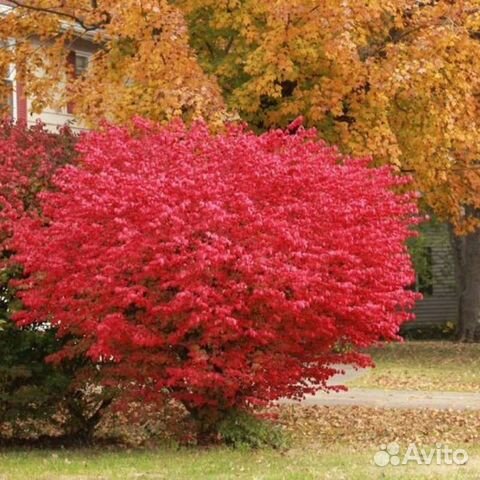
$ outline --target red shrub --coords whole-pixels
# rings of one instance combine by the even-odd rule
[[[87,135],[81,142],[82,167],[66,167],[55,178],[56,192],[43,194],[43,211],[49,223],[26,219],[16,231],[17,258],[31,275],[22,294],[27,310],[16,317],[21,325],[49,320],[59,326],[59,334],[77,338],[55,358],[84,354],[100,363],[107,379],[137,386],[146,395],[157,392],[179,399],[191,410],[211,406],[220,410],[289,396],[294,398],[322,386],[332,373],[331,364],[341,362],[368,363],[368,359],[356,353],[334,353],[337,346],[365,347],[382,338],[394,339],[400,324],[407,320],[416,295],[404,289],[414,277],[404,242],[410,236],[409,223],[417,221],[413,196],[392,192],[405,181],[394,177],[388,168],[367,168],[368,161],[343,157],[333,148],[315,140],[316,132],[299,129],[295,135],[276,130],[258,137],[233,126],[226,134],[213,135],[200,123],[188,130],[178,123],[161,128],[139,120],[133,135],[118,127]]]

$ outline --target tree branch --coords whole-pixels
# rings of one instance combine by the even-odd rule
[[[26,4],[22,1],[16,0],[9,0],[9,3],[15,5],[16,7],[34,11],[53,15],[65,18],[73,21],[86,31],[93,31],[98,29],[107,24],[111,22],[111,16],[107,11],[102,12],[104,19],[96,23],[89,25],[82,18],[70,13],[64,11],[60,11],[53,8],[36,6]],[[93,9],[97,9],[98,5],[96,0],[92,0],[91,4]]]
[[[236,37],[232,34],[230,37],[230,38],[224,51],[224,54],[227,55],[228,55],[233,45],[235,38]]]

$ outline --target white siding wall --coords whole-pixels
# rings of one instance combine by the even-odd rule
[[[415,308],[416,318],[416,322],[406,325],[417,327],[421,325],[440,325],[450,322],[456,323],[458,317],[458,313],[453,254],[446,225],[441,224],[431,226],[426,233],[428,244],[432,250],[432,275],[433,291],[432,295],[425,295],[424,299],[418,302]]]
[[[64,111],[57,110],[53,108],[47,108],[40,114],[35,114],[31,113],[31,101],[27,99],[27,121],[28,125],[32,125],[39,121],[45,124],[48,129],[54,131],[60,126],[67,124],[69,124],[73,130],[78,131],[86,130],[87,129],[75,120],[74,116]]]

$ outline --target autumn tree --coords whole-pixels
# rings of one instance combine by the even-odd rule
[[[351,154],[372,154],[378,164],[391,164],[400,172],[414,174],[414,188],[422,191],[424,207],[442,220],[450,223],[455,231],[458,283],[461,296],[460,317],[460,332],[463,339],[473,339],[480,315],[480,163],[479,108],[480,84],[480,3],[476,0],[397,0],[393,1],[329,0],[325,1],[301,0],[262,2],[248,0],[244,1],[181,0],[174,2],[184,10],[189,20],[192,43],[205,70],[217,77],[228,104],[239,111],[242,117],[258,129],[284,125],[300,114],[305,116],[307,124],[317,127],[321,136]]]
[[[11,68],[16,68],[16,78],[22,86],[21,90],[32,102],[33,111],[39,113],[48,105],[59,107],[69,105],[77,117],[92,127],[105,117],[113,121],[126,122],[134,115],[141,115],[158,120],[167,120],[178,115],[189,121],[201,116],[215,122],[225,118],[222,98],[215,81],[203,72],[188,44],[188,32],[182,14],[167,1],[109,0],[74,0],[66,2],[57,2],[49,0],[12,0],[4,3],[8,5],[1,11],[0,32],[0,74],[6,79]],[[76,77],[70,57],[70,51],[86,46],[92,51],[89,68]]]
[[[173,398],[182,402],[207,433],[230,411],[284,397],[295,397],[324,388],[337,363],[368,364],[368,358],[358,351],[382,339],[395,339],[400,325],[408,319],[417,294],[404,289],[414,278],[405,243],[417,218],[414,195],[394,193],[406,181],[393,175],[390,167],[368,168],[368,159],[347,158],[317,139],[316,130],[304,131],[298,122],[286,131],[277,130],[258,136],[234,126],[215,136],[201,123],[188,130],[179,122],[162,128],[138,119],[134,132],[117,127],[86,135],[77,147],[82,154],[81,167],[66,167],[55,178],[56,191],[42,195],[43,218],[23,220],[16,228],[14,243],[17,254],[14,260],[24,265],[28,279],[18,284],[26,308],[15,317],[23,327],[47,320],[58,327],[59,336],[71,338],[63,350],[50,358],[55,361],[84,355],[97,363],[109,385],[115,382],[125,391],[136,390],[146,398]]]

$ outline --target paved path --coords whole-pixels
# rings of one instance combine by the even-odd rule
[[[410,391],[391,391],[367,389],[350,389],[346,392],[320,392],[314,395],[307,396],[300,404],[308,406],[314,405],[337,406],[364,406],[384,408],[422,408],[448,410],[480,410],[480,394],[474,393],[438,392]],[[284,400],[280,403],[299,403],[288,400]]]
[[[354,368],[352,365],[344,364],[334,365],[336,369],[343,371],[343,373],[335,375],[329,379],[328,384],[331,385],[344,385],[349,382],[358,378],[368,373],[368,369],[363,368],[363,369]]]
[[[480,393],[443,392],[403,390],[384,390],[351,388],[347,391],[337,392],[319,392],[314,395],[308,395],[301,403],[302,405],[347,406],[364,406],[384,408],[416,408],[464,410],[480,410]],[[345,370],[344,374],[335,375],[329,382],[330,385],[342,385],[365,374],[367,370],[356,370],[349,366],[340,365],[337,367]],[[282,399],[281,403],[294,404],[298,402]]]

